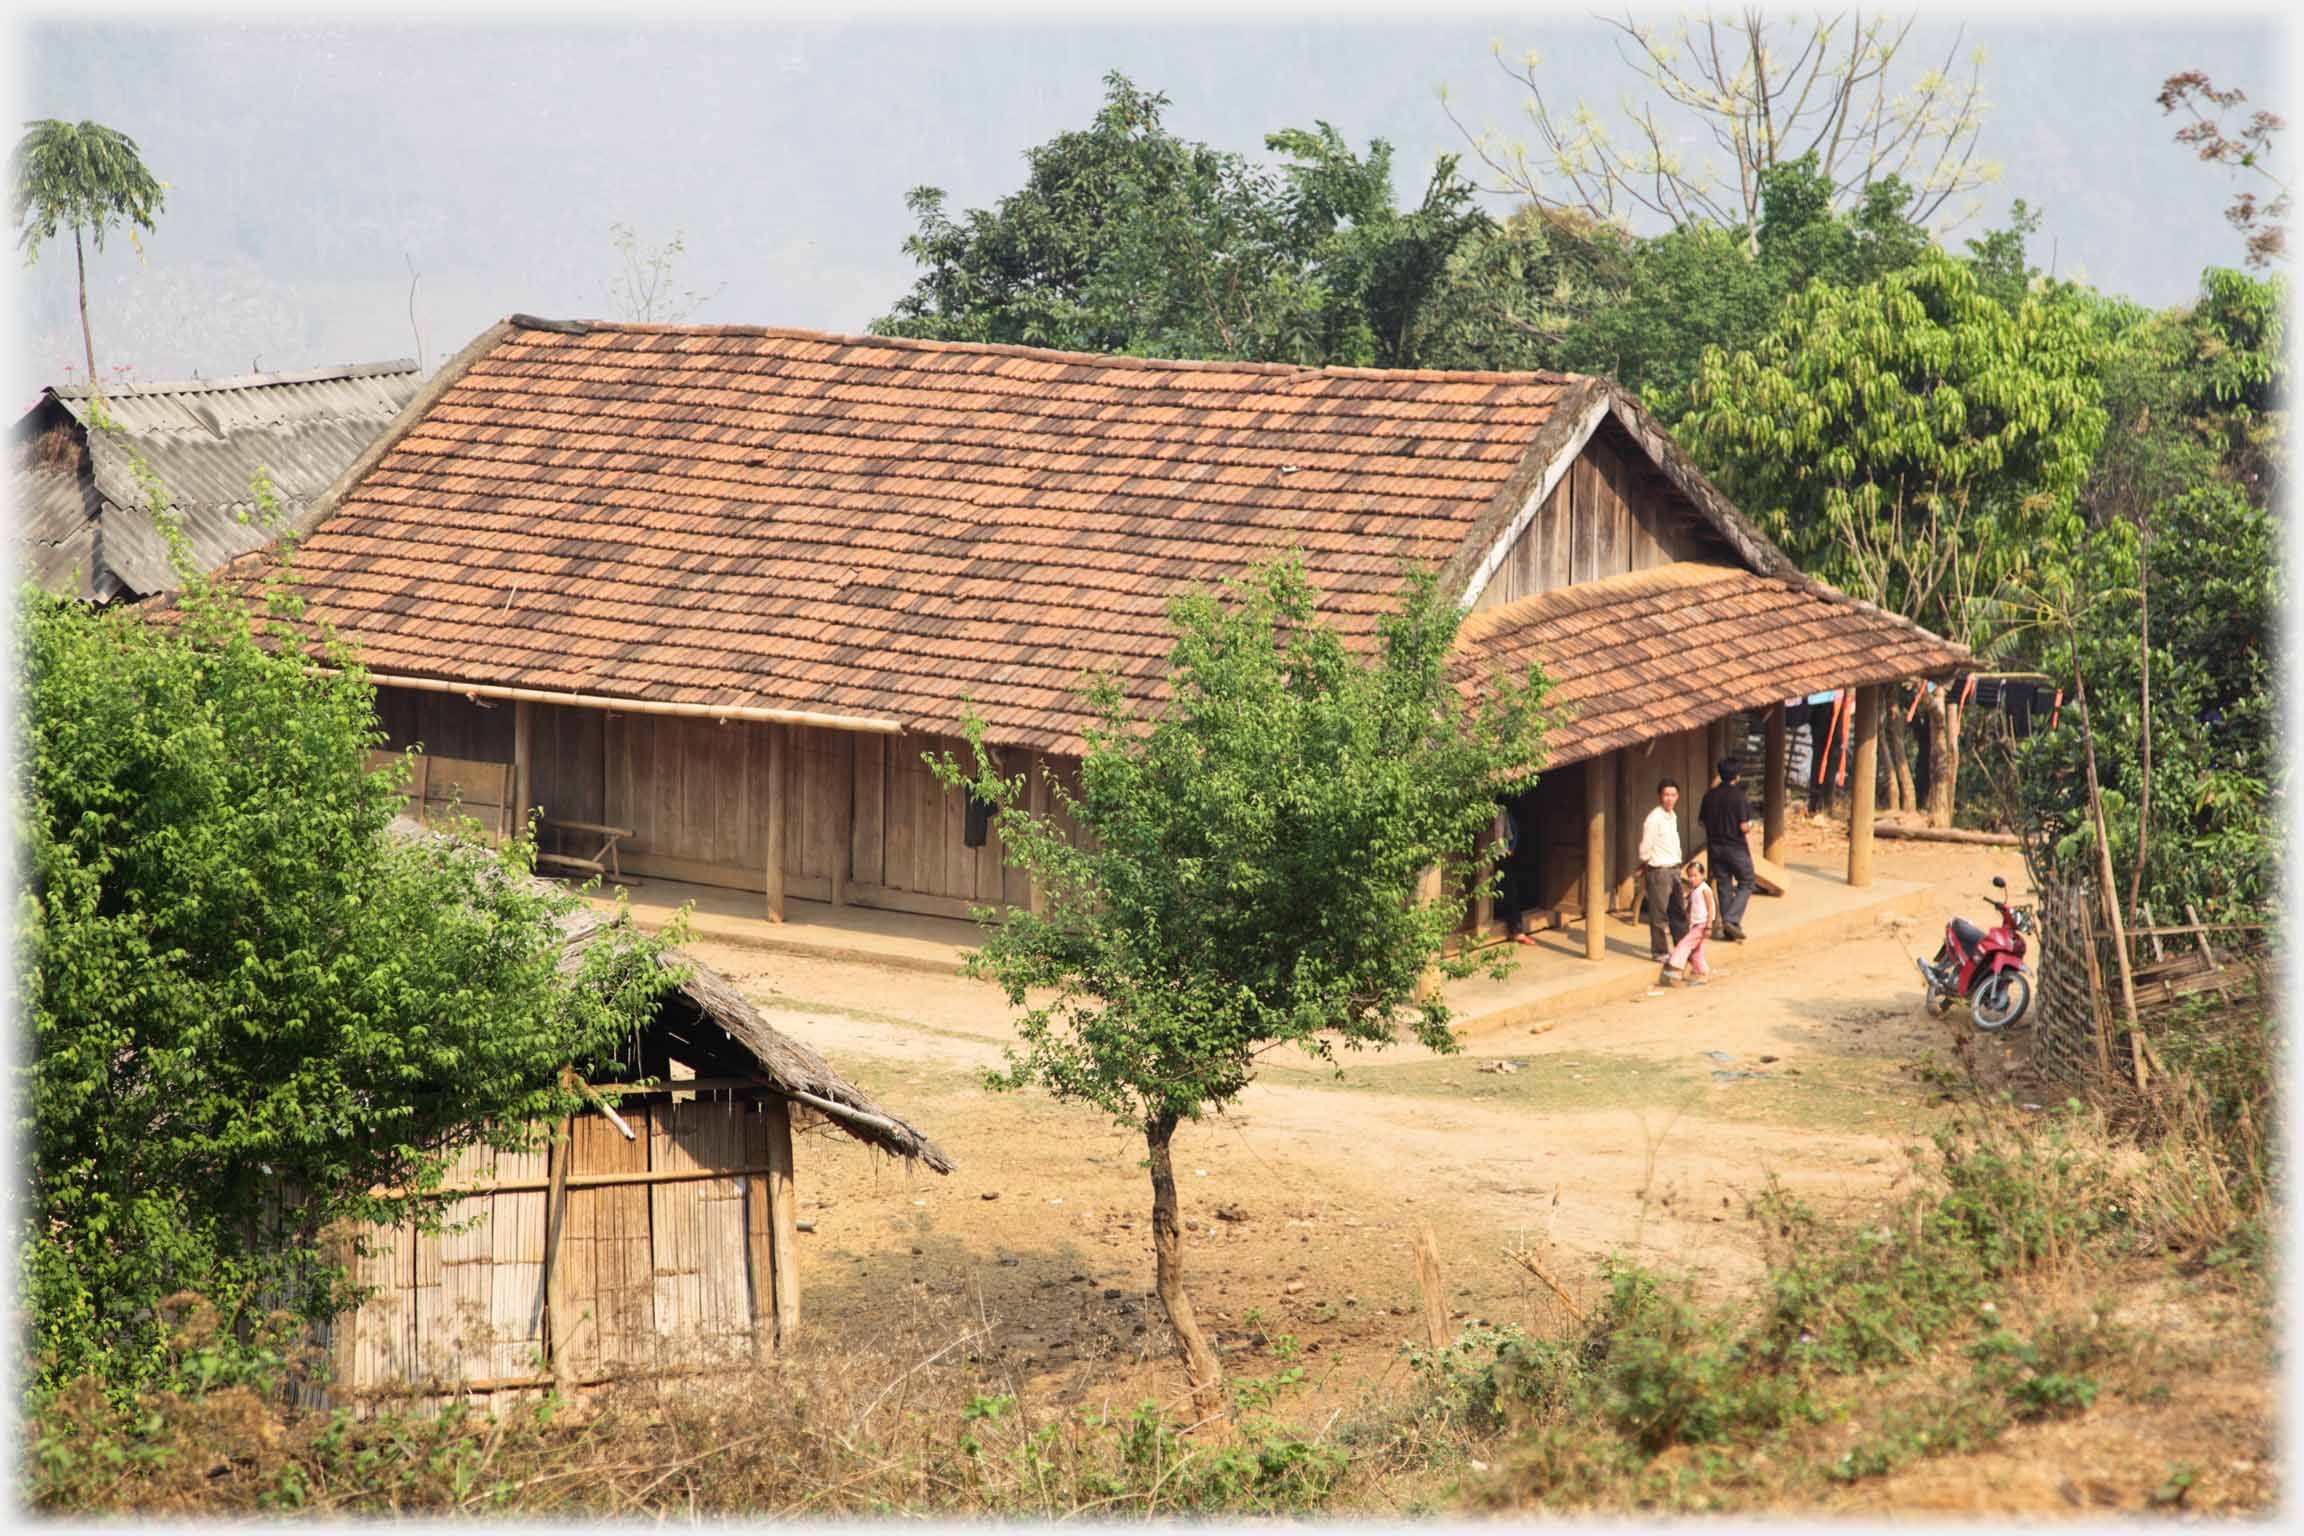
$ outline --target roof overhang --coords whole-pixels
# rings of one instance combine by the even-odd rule
[[[1915,624],[1807,578],[1768,576],[1727,565],[1676,563],[1548,591],[1471,614],[1459,632],[1455,673],[1461,688],[1476,690],[1489,680],[1542,668],[1559,721],[1550,735],[1543,766],[1553,768],[1818,691],[1942,674],[1968,665],[1969,652]]]

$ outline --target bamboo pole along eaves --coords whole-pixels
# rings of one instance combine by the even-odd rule
[[[793,724],[872,734],[901,734],[905,728],[899,720],[755,706],[718,705],[646,700],[370,672],[367,679],[376,686],[459,695],[469,698],[548,704],[601,711],[776,724]],[[337,672],[336,668],[314,667],[312,671],[325,675]]]

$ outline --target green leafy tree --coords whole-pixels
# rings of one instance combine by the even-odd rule
[[[402,804],[393,772],[371,771],[367,754],[381,744],[371,685],[346,655],[329,650],[330,672],[313,672],[288,627],[297,607],[286,588],[274,588],[262,614],[204,583],[185,560],[186,587],[172,624],[135,609],[94,609],[24,589],[15,626],[23,756],[15,806],[28,879],[17,912],[29,1063],[19,1081],[33,1162],[19,1235],[21,1292],[31,1307],[34,1368],[42,1386],[94,1375],[118,1391],[151,1384],[165,1367],[164,1298],[193,1290],[242,1322],[258,1307],[323,1318],[347,1301],[343,1273],[321,1241],[332,1222],[423,1216],[405,1192],[438,1186],[457,1144],[530,1145],[535,1121],[577,1108],[559,1072],[611,1059],[666,985],[658,942],[616,928],[564,972],[558,919],[577,899],[525,880],[527,844],[501,855],[454,839],[409,839],[386,831]]]
[[[1167,99],[1113,73],[1094,123],[1028,151],[1026,184],[991,208],[948,216],[941,190],[918,187],[908,197],[919,226],[904,247],[923,269],[913,288],[873,329],[886,334],[1152,356],[1403,366],[1415,359],[1428,308],[1457,245],[1488,223],[1448,157],[1438,162],[1421,205],[1403,213],[1393,203],[1390,148],[1379,140],[1357,156],[1330,126],[1274,133],[1266,146],[1286,159],[1279,171],[1170,133],[1161,122]]]
[[[1754,243],[1744,229],[1695,221],[1646,239],[1564,212],[1527,208],[1504,226],[1533,248],[1521,264],[1527,279],[1520,293],[1453,292],[1440,302],[1445,309],[1472,309],[1472,318],[1447,333],[1460,350],[1430,359],[1441,366],[1543,367],[1610,377],[1634,392],[1667,425],[1685,412],[1706,350],[1749,351],[1771,331],[1787,298],[1817,280],[1856,287],[1915,264],[1930,247],[1926,231],[1903,215],[1904,187],[1891,177],[1873,184],[1850,212],[1835,211],[1832,185],[1811,156],[1768,167],[1761,174],[1761,216]],[[1543,314],[1551,322],[1540,330],[1517,322],[1521,314]]]
[[[30,122],[15,151],[13,187],[15,221],[27,265],[36,260],[40,247],[68,228],[73,237],[78,278],[78,297],[90,387],[98,383],[88,311],[83,238],[101,251],[108,230],[125,223],[133,241],[138,230],[149,232],[165,200],[166,184],[155,179],[143,163],[133,139],[90,120],[75,125],[52,119]]]
[[[1961,641],[1982,641],[1977,602],[2041,557],[2074,546],[2081,528],[2073,503],[2103,436],[2101,385],[2087,328],[2071,306],[2029,294],[2013,313],[1988,296],[1971,267],[1933,251],[1917,264],[1855,289],[1818,282],[1788,302],[1773,332],[1749,352],[1707,351],[1680,437],[1726,492],[1802,566],[1858,595]],[[1935,744],[1923,808],[1937,826],[1951,821],[1958,764],[1947,703],[1939,692],[1926,705]]]
[[[2092,531],[2074,555],[2076,591],[2132,593],[2131,602],[2079,604],[2065,645],[2088,681],[2106,830],[2130,922],[2148,907],[2165,920],[2191,907],[2224,919],[2257,916],[2273,902],[2277,864],[2273,804],[2279,781],[2270,633],[2281,601],[2273,506],[2282,482],[2285,282],[2214,268],[2194,306],[2157,313],[2087,295],[2088,317],[2100,340],[2109,428],[2080,500]],[[2052,870],[2096,880],[2094,830],[2069,818],[2083,766],[2070,730],[2036,735],[2016,750],[2018,814],[2047,833]],[[2009,664],[2055,669],[2063,657],[2018,625],[1997,644]]]
[[[1046,891],[1045,913],[1013,912],[970,962],[1025,1010],[1000,1088],[1035,1086],[1104,1111],[1142,1134],[1147,1147],[1158,1289],[1203,1409],[1216,1412],[1219,1368],[1197,1325],[1186,1287],[1170,1144],[1180,1125],[1226,1107],[1246,1088],[1263,1053],[1293,1045],[1319,1058],[1391,1039],[1403,1022],[1431,1049],[1455,1050],[1446,1002],[1422,984],[1475,888],[1493,878],[1494,848],[1484,846],[1497,798],[1532,784],[1544,726],[1540,677],[1506,681],[1468,701],[1448,669],[1458,614],[1427,577],[1411,581],[1371,656],[1356,655],[1316,614],[1316,598],[1299,565],[1283,562],[1212,594],[1178,599],[1163,702],[1129,701],[1111,679],[1097,681],[1078,797],[1058,789],[1058,804],[1081,834],[1070,838],[1060,816],[1026,810],[1022,777],[1003,774],[972,719],[973,770],[942,759],[937,774],[998,806],[1006,855]],[[1476,965],[1459,956],[1439,962],[1447,974],[1469,974]]]

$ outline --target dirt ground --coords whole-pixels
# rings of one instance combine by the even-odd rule
[[[1179,1132],[1176,1153],[1187,1231],[1188,1284],[1234,1374],[1269,1373],[1278,1337],[1297,1340],[1315,1417],[1349,1414],[1365,1395],[1399,1383],[1399,1346],[1422,1335],[1412,1252],[1421,1232],[1435,1233],[1453,1319],[1559,1328],[1562,1305],[1506,1252],[1527,1247],[1573,1295],[1593,1300],[1609,1254],[1690,1271],[1707,1287],[1736,1287],[1758,1274],[1757,1239],[1745,1205],[1772,1177],[1825,1214],[1851,1212],[1892,1189],[1909,1168],[1905,1151],[1951,1114],[1952,1025],[1924,1015],[1911,955],[1932,951],[1949,915],[1989,921],[1989,877],[2002,873],[2029,900],[2015,850],[1882,840],[1877,874],[1931,884],[1925,915],[1819,951],[1742,964],[1736,945],[1715,944],[1718,980],[1707,989],[1654,992],[1538,1026],[1470,1032],[1458,1057],[1403,1044],[1343,1059],[1342,1071],[1276,1056],[1231,1112]],[[940,1142],[958,1165],[949,1178],[906,1169],[820,1127],[800,1147],[803,1326],[863,1336],[935,1323],[982,1330],[971,1357],[1004,1366],[1035,1397],[1122,1404],[1181,1392],[1155,1299],[1142,1142],[1092,1110],[981,1086],[1012,1036],[1012,1012],[995,988],[965,980],[701,943],[691,948],[752,995],[775,1025],[817,1046],[837,1067]],[[1790,862],[1832,867],[1845,859],[1837,828],[1796,825]],[[1745,926],[1762,931],[1770,903],[1756,896]]]

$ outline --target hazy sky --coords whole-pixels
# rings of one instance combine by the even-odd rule
[[[295,368],[413,354],[409,264],[420,274],[413,307],[431,366],[502,314],[607,315],[616,221],[657,242],[683,231],[685,284],[714,294],[692,319],[860,331],[908,286],[906,190],[923,182],[947,188],[954,207],[979,206],[1019,184],[1023,150],[1091,117],[1110,69],[1168,94],[1175,131],[1258,154],[1265,132],[1327,119],[1356,144],[1380,136],[1396,144],[1403,194],[1420,191],[1435,153],[1463,147],[1435,95],[1444,84],[1460,117],[1510,128],[1521,98],[1492,62],[1490,42],[1543,52],[1542,76],[1560,96],[1608,104],[1634,79],[1584,8],[1436,18],[1088,23],[1042,17],[958,25],[927,20],[633,23],[488,13],[479,21],[300,22],[270,16],[182,25],[162,16],[21,22],[15,47],[19,117],[92,118],[131,133],[171,192],[142,258],[120,237],[90,264],[99,364],[129,362],[143,379]],[[2035,258],[2155,306],[2188,299],[2204,266],[2238,262],[2240,242],[2220,216],[2233,184],[2174,144],[2154,96],[2167,73],[2197,67],[2277,111],[2285,106],[2285,36],[2266,15],[2207,13],[2181,26],[2139,13],[2099,20],[2012,8],[1959,20],[1928,16],[1913,35],[1940,57],[1956,28],[1987,51],[1984,153],[2006,167],[1974,232],[2019,196],[2045,214]],[[20,284],[20,371],[52,381],[80,357],[68,245],[49,248]]]

